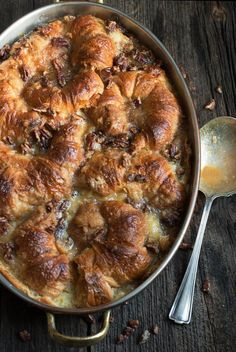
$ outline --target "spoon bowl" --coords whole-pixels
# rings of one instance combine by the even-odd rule
[[[231,117],[219,117],[212,120],[202,127],[200,132],[201,142],[201,167],[200,190],[208,197],[228,196],[236,192],[236,119]]]

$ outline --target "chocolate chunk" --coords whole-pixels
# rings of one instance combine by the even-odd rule
[[[204,108],[208,110],[213,111],[215,109],[216,103],[214,99],[212,99],[207,103],[205,104]]]
[[[51,42],[54,47],[69,47],[69,42],[66,38],[60,37],[55,37],[51,39]]]
[[[103,69],[100,73],[100,76],[103,82],[105,83],[109,83],[109,81],[110,81],[112,77],[111,68],[105,68],[107,69]]]
[[[202,291],[205,293],[209,293],[210,291],[210,285],[211,287],[209,280],[207,279],[205,279],[202,286]]]
[[[7,45],[4,45],[0,50],[0,62],[2,62],[7,59],[9,58],[10,54],[10,47],[7,43]]]
[[[25,342],[30,341],[31,339],[31,335],[27,330],[23,330],[19,332],[19,336],[22,341]]]
[[[128,326],[129,326],[133,329],[137,329],[139,326],[140,325],[139,320],[135,319],[136,320],[133,319],[128,321]]]
[[[147,341],[150,337],[150,332],[147,330],[146,329],[140,337],[138,341],[139,344],[143,344],[147,342]]]

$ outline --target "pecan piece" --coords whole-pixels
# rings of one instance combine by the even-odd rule
[[[69,42],[66,38],[60,37],[55,37],[51,39],[51,42],[54,47],[67,47],[65,48],[69,47]]]
[[[7,45],[4,45],[0,50],[0,60],[1,62],[9,58],[10,54],[10,47],[7,43]]]
[[[19,69],[20,74],[23,81],[26,82],[29,80],[30,76],[30,72],[28,68],[24,66],[21,66]]]
[[[63,65],[61,61],[57,58],[52,61],[52,63],[56,71],[58,83],[61,87],[64,87],[66,84],[66,80],[62,71]]]

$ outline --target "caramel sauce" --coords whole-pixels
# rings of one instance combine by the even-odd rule
[[[213,166],[208,165],[206,166],[205,166],[201,172],[201,177],[204,183],[211,187],[213,187],[218,186],[221,181],[222,183],[223,177],[222,171],[218,168]]]

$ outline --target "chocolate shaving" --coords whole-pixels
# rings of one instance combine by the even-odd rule
[[[150,337],[150,332],[147,330],[145,330],[141,336],[139,338],[138,342],[139,344],[143,344],[147,342]]]
[[[23,330],[19,332],[19,336],[22,341],[25,342],[30,341],[31,339],[31,335],[27,330]]]
[[[4,45],[0,50],[0,62],[2,62],[9,58],[10,54],[10,47],[7,43],[7,45]]]
[[[69,47],[69,42],[66,38],[60,37],[55,37],[51,39],[51,42],[54,47],[67,47],[65,48]]]
[[[63,65],[61,61],[57,58],[57,59],[52,60],[52,63],[56,71],[58,83],[61,87],[64,87],[66,84],[66,80],[64,76],[62,71]]]
[[[211,287],[210,283],[208,279],[205,279],[202,286],[202,291],[205,293],[209,293],[210,291],[210,287]]]
[[[214,99],[212,99],[207,103],[205,104],[204,108],[208,110],[213,111],[215,109],[216,103]]]

